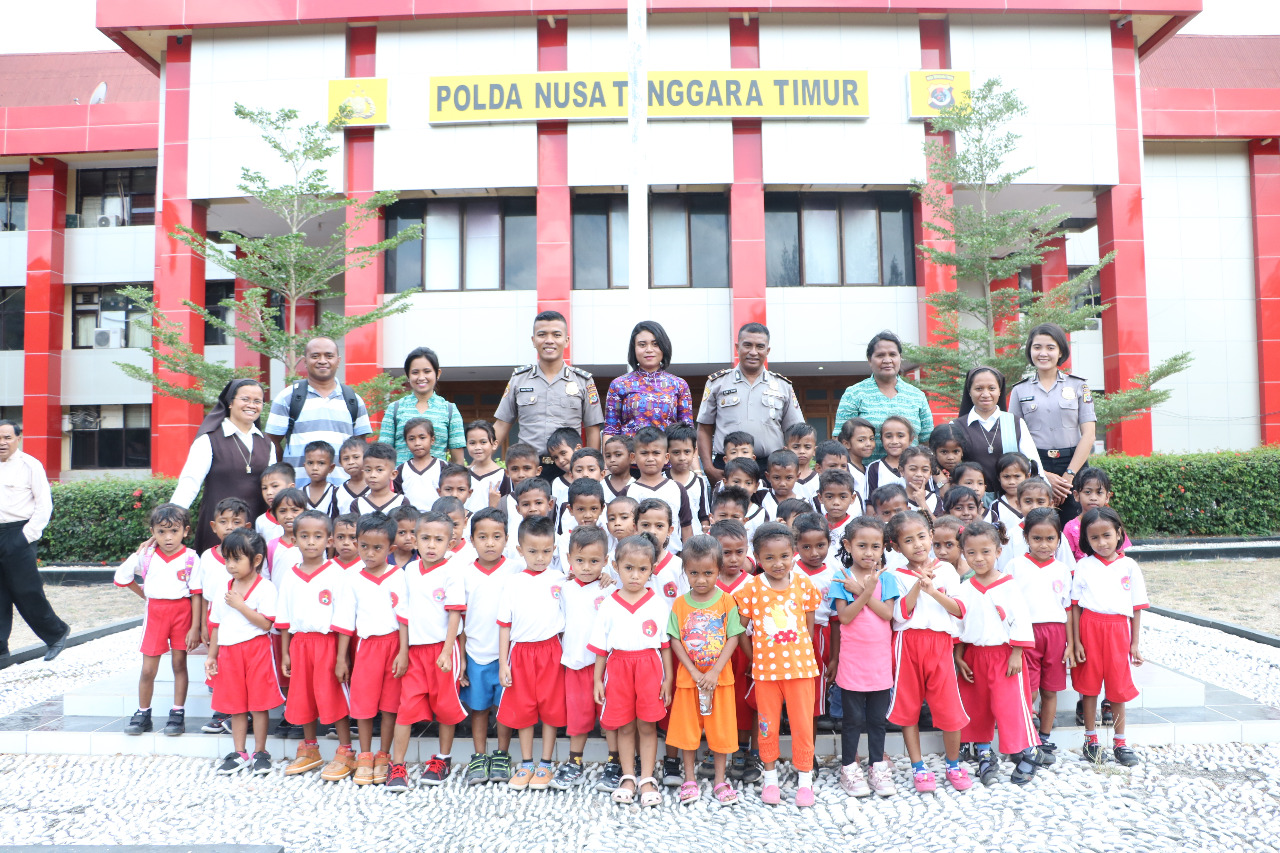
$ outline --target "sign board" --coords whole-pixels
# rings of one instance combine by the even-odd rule
[[[954,105],[965,97],[965,93],[970,90],[970,75],[968,71],[957,71],[941,70],[921,70],[909,72],[909,86],[910,118],[917,120],[927,119],[938,115],[940,111]]]
[[[329,81],[328,116],[337,116],[342,106],[349,107],[352,113],[347,122],[347,127],[363,127],[384,126],[388,124],[387,111],[387,101],[388,81],[384,78],[344,78]]]

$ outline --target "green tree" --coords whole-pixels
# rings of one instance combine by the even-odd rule
[[[916,248],[931,262],[952,268],[957,288],[929,296],[926,301],[937,311],[938,340],[929,346],[907,345],[904,358],[922,367],[921,388],[937,402],[957,406],[967,371],[982,364],[999,369],[1012,383],[1029,371],[1023,348],[1029,330],[1042,323],[1053,322],[1070,332],[1085,329],[1108,307],[1088,300],[1087,289],[1100,270],[1115,258],[1114,252],[1043,295],[1014,288],[991,290],[992,282],[1016,277],[1023,268],[1041,263],[1051,248],[1046,243],[1064,234],[1061,227],[1067,216],[1053,204],[1024,210],[1002,204],[999,195],[1030,169],[1006,169],[1005,164],[1021,137],[1005,129],[1008,122],[1027,111],[1015,92],[1002,89],[999,77],[988,80],[930,121],[935,131],[953,133],[954,145],[931,138],[925,145],[928,178],[913,187],[932,216],[923,223],[934,238],[951,242],[951,249],[922,244]],[[1151,385],[1187,368],[1193,358],[1185,351],[1155,366],[1150,372],[1131,377],[1132,387],[1095,396],[1099,434],[1112,424],[1134,418],[1166,401],[1172,392]]]
[[[366,198],[350,198],[332,193],[326,171],[320,164],[340,150],[334,139],[351,115],[349,109],[325,123],[300,124],[296,109],[252,110],[237,103],[234,114],[254,125],[293,178],[281,184],[272,184],[263,173],[242,167],[239,189],[255,205],[277,217],[281,227],[256,238],[229,231],[210,237],[181,225],[173,236],[206,260],[253,284],[240,299],[224,299],[219,305],[235,313],[230,323],[188,300],[183,302],[207,323],[255,352],[284,363],[290,382],[306,340],[320,335],[340,340],[352,330],[408,310],[408,292],[391,296],[375,311],[349,316],[325,310],[313,327],[298,331],[297,314],[300,302],[341,297],[329,284],[346,272],[367,267],[380,254],[422,236],[422,226],[412,226],[376,243],[347,247],[347,234],[374,220],[383,208],[397,201],[395,191],[377,192]],[[116,362],[129,377],[151,384],[161,394],[209,406],[228,380],[239,375],[267,380],[248,368],[235,369],[209,360],[192,350],[185,328],[156,310],[152,291],[134,286],[123,293],[147,313],[133,321],[153,337],[145,351],[165,367],[194,380],[189,388],[162,379],[145,368]],[[380,411],[402,383],[381,372],[376,378],[356,385],[372,413]]]

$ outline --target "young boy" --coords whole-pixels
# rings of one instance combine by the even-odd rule
[[[815,500],[811,502],[795,498],[783,501],[778,505],[775,520],[785,524],[789,527],[793,527],[793,522],[796,517],[803,514],[814,512],[814,504],[819,503]]]
[[[474,559],[475,553],[470,544],[468,528],[472,515],[466,511],[462,501],[455,497],[449,496],[442,496],[432,504],[431,511],[443,514],[450,518],[454,526],[454,534],[453,543],[450,548],[450,558],[456,557],[466,560]]]
[[[196,571],[188,583],[192,594],[193,622],[200,630],[200,642],[207,644],[209,637],[207,618],[212,599],[204,596],[204,588],[215,589],[212,585],[227,578],[225,561],[219,544],[208,549],[201,555]],[[217,505],[210,526],[220,543],[234,529],[250,526],[249,507],[245,501],[236,497],[222,499]],[[200,730],[206,734],[230,733],[229,715],[214,713],[209,721]]]
[[[467,611],[463,649],[465,656],[465,674],[461,682],[463,703],[470,711],[474,751],[470,758],[464,779],[467,785],[511,781],[511,763],[509,749],[512,731],[500,722],[497,727],[498,749],[491,754],[486,750],[490,710],[499,707],[502,691],[499,668],[498,615],[504,588],[518,568],[518,561],[505,559],[507,521],[502,511],[489,508],[475,513],[470,520],[475,559],[461,566]]]
[[[439,751],[425,763],[421,781],[427,785],[440,785],[446,781],[452,770],[451,752],[456,725],[467,717],[459,696],[458,681],[464,674],[464,663],[457,641],[465,608],[465,595],[460,566],[447,558],[453,537],[453,523],[447,516],[429,511],[417,518],[415,532],[417,559],[405,571],[408,600],[409,665],[403,681],[393,740],[393,753],[388,773],[387,790],[400,793],[409,789],[405,761],[412,725],[434,719],[439,722]]]
[[[271,512],[281,529],[281,535],[275,539],[268,540],[268,559],[267,576],[279,589],[286,573],[301,561],[301,554],[296,546],[294,535],[294,522],[306,509],[307,500],[305,491],[291,487],[277,492],[271,506]]]
[[[710,485],[705,475],[693,468],[697,458],[696,441],[696,430],[691,426],[677,422],[666,429],[668,453],[670,460],[669,476],[686,489],[692,511],[703,532],[709,527],[709,505]]]
[[[416,528],[420,513],[412,506],[398,506],[388,514],[392,521],[396,523],[397,532],[389,560],[398,567],[405,568],[418,556],[416,551],[417,535]]]
[[[334,673],[340,681],[349,685],[350,715],[357,719],[360,748],[354,775],[356,785],[383,784],[387,779],[395,714],[399,708],[401,680],[408,668],[407,590],[404,572],[388,562],[395,535],[395,525],[387,515],[375,512],[361,517],[357,529],[357,541],[363,566],[362,571],[345,573],[348,580],[335,608],[333,629],[339,633]],[[382,748],[376,755],[372,753],[373,717],[381,714]],[[352,635],[359,637],[354,665],[348,666],[348,649]]]
[[[747,494],[749,501],[746,514],[742,519],[750,534],[762,524],[771,519],[760,503],[763,497],[759,489],[760,469],[754,458],[738,457],[725,463],[725,476],[721,485],[722,489],[739,488]],[[713,495],[713,505],[715,500]]]
[[[517,526],[521,517],[517,504],[518,499],[517,490],[520,484],[526,480],[540,477],[542,470],[539,454],[531,445],[522,442],[513,444],[508,447],[505,459],[507,473],[511,483],[511,493],[507,495],[503,506],[509,521],[508,539],[512,540],[516,539]],[[546,492],[549,501],[551,495],[549,483]]]
[[[592,448],[581,448],[573,454],[570,464],[570,472],[573,478],[569,489],[565,493],[564,500],[558,505],[557,520],[557,534],[569,534],[578,522],[569,514],[569,495],[573,484],[583,480],[599,483],[605,478],[602,453]]]
[[[335,672],[338,633],[333,630],[335,603],[348,581],[348,574],[337,564],[324,558],[333,530],[333,518],[318,510],[307,510],[293,522],[301,562],[287,573],[280,588],[275,625],[282,637],[281,673],[290,680],[284,715],[285,721],[304,730],[295,758],[284,771],[287,776],[303,774],[324,764],[318,744],[318,723],[333,727],[340,743],[334,759],[320,772],[323,781],[339,781],[353,774],[357,760],[351,746],[347,698]]]
[[[368,444],[363,437],[351,436],[340,445],[338,456],[339,464],[347,478],[339,488],[336,500],[340,511],[350,506],[351,502],[367,492],[368,488],[364,481],[363,467],[365,450]]]
[[[508,555],[514,555],[513,542],[518,542],[518,526],[523,519],[533,516],[552,517],[555,510],[551,495],[552,486],[540,477],[532,477],[523,481],[514,489],[514,516],[508,519]]]
[[[465,508],[473,492],[470,470],[464,466],[453,464],[446,464],[440,472],[439,493],[441,497],[453,497],[460,501]]]
[[[607,507],[606,520],[607,532],[609,536],[608,551],[610,561],[612,561],[614,551],[619,541],[637,533],[636,514],[639,504],[633,497],[621,496],[611,500]]]
[[[560,605],[564,575],[548,570],[555,555],[554,527],[548,518],[527,518],[520,524],[518,549],[525,569],[509,577],[502,594],[497,617],[499,640],[499,675],[503,690],[498,710],[498,724],[518,731],[522,762],[508,784],[514,790],[546,790],[552,783],[556,728],[566,725],[563,650],[558,636],[565,626],[565,617]],[[542,757],[535,768],[533,757],[534,727],[541,720]]]
[[[354,513],[345,513],[335,518],[334,527],[332,557],[333,561],[344,570],[348,570],[357,565],[360,561],[357,538],[357,529],[360,517]]]
[[[283,528],[277,521],[270,509],[277,494],[282,490],[295,488],[296,473],[292,465],[285,463],[277,463],[267,467],[260,476],[261,493],[268,510],[254,521],[254,528],[268,543],[284,534]]]
[[[620,435],[611,435],[605,440],[603,455],[607,476],[603,481],[607,499],[611,500],[625,495],[629,486],[634,480],[631,471],[634,461],[634,441],[630,436]]]
[[[733,431],[726,436],[723,445],[723,463],[727,463],[734,459],[744,458],[755,459],[754,439],[749,432],[742,431]]]
[[[567,427],[562,427],[555,430],[548,438],[546,448],[547,455],[555,469],[544,472],[553,486],[553,497],[561,504],[567,494],[568,485],[572,482],[571,461],[573,454],[582,447],[580,431]]]
[[[130,589],[146,602],[146,618],[141,648],[143,664],[138,686],[139,706],[124,729],[125,734],[138,735],[152,731],[151,702],[161,657],[171,650],[174,681],[174,703],[163,731],[169,737],[185,733],[185,702],[189,681],[186,664],[187,652],[195,650],[200,643],[200,596],[193,596],[189,583],[199,564],[197,555],[182,544],[189,531],[189,512],[176,504],[166,503],[156,507],[150,514],[149,527],[156,546],[133,554],[117,568],[114,580],[116,586]],[[141,577],[142,585],[134,578]]]
[[[734,520],[745,525],[748,513],[754,508],[746,491],[736,486],[729,486],[719,490],[712,496],[710,517],[713,525],[723,520]],[[751,532],[748,528],[748,538]]]
[[[709,535],[700,535],[687,540],[681,557],[690,591],[675,601],[666,629],[672,652],[680,667],[666,674],[666,691],[672,698],[666,743],[682,751],[684,778],[678,796],[682,805],[697,801],[701,797],[695,779],[695,757],[704,732],[714,763],[713,796],[722,807],[737,802],[737,793],[726,781],[727,757],[735,752],[738,744],[733,671],[730,664],[744,627],[733,598],[717,586],[724,559],[718,541]]]
[[[817,495],[819,471],[812,464],[817,445],[817,433],[813,426],[804,421],[790,426],[784,434],[787,449],[796,455],[798,463],[798,476],[794,489],[796,497],[812,500]]]
[[[847,453],[849,469],[861,496],[865,501],[869,494],[867,486],[867,461],[876,451],[876,429],[872,423],[862,418],[851,418],[842,428],[840,441]]]
[[[350,503],[348,511],[363,515],[371,513],[388,514],[397,507],[412,505],[408,498],[395,492],[391,484],[396,472],[396,456],[394,447],[390,444],[381,442],[374,442],[365,447],[363,470],[366,491]]]
[[[661,595],[668,607],[681,595],[688,591],[681,561],[670,549],[670,538],[672,534],[672,523],[669,505],[657,498],[648,498],[640,502],[637,511],[637,532],[651,534],[659,545],[657,558],[649,581],[649,586]]]
[[[442,466],[437,458],[431,455],[431,449],[434,439],[434,427],[428,418],[412,418],[404,424],[403,435],[411,457],[396,467],[393,482],[394,490],[408,498],[413,507],[420,512],[426,512],[439,495],[439,477]]]
[[[851,517],[862,514],[862,501],[856,494],[853,479],[846,470],[837,469],[824,471],[819,478],[819,498],[825,510],[825,516],[831,535],[830,556],[836,553],[844,529]]]
[[[335,468],[335,455],[331,444],[325,441],[316,440],[307,444],[304,449],[304,469],[309,481],[305,488],[308,509],[317,510],[331,516],[337,516],[337,487],[328,482],[328,478]]]
[[[642,502],[650,497],[664,501],[671,509],[674,525],[670,533],[671,537],[670,548],[679,551],[682,540],[692,535],[692,510],[686,488],[662,473],[669,460],[666,435],[656,427],[644,427],[637,432],[635,438],[635,457],[641,475],[629,490],[629,494]]]
[[[583,525],[596,526],[604,510],[604,491],[601,483],[589,477],[577,477],[569,489],[568,500],[569,517],[574,521],[573,529]],[[572,530],[568,530],[558,537],[554,569],[568,575],[568,550]]]
[[[738,730],[738,748],[731,759],[728,772],[729,777],[750,785],[759,780],[763,768],[759,759],[754,700],[748,700],[751,689],[751,652],[740,642],[733,654],[730,665],[734,679],[735,714]],[[734,595],[752,578],[755,567],[749,555],[749,543],[746,529],[738,520],[726,519],[713,523],[710,534],[720,543],[722,554],[720,575],[717,585],[725,594]]]
[[[769,455],[766,466],[766,476],[769,488],[761,500],[761,506],[770,518],[777,518],[779,504],[794,497],[798,497],[795,488],[798,481],[799,463],[797,455],[790,450],[781,449]]]

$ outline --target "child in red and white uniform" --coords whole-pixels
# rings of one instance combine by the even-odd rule
[[[220,586],[229,578],[219,543],[201,554],[197,568],[188,582],[193,600],[193,622],[200,630],[200,642],[207,645],[209,638],[208,616],[210,600],[203,595],[206,585]],[[210,526],[220,543],[233,529],[250,526],[249,507],[245,501],[236,497],[227,497],[217,503]],[[202,732],[211,734],[230,733],[229,716],[215,712],[209,722],[202,726]]]
[[[1132,679],[1130,665],[1139,666],[1145,661],[1139,650],[1140,616],[1149,604],[1144,578],[1138,563],[1123,554],[1120,545],[1127,539],[1122,521],[1113,508],[1105,506],[1086,511],[1080,523],[1080,547],[1086,556],[1077,563],[1072,585],[1074,654],[1073,687],[1083,696],[1085,724],[1084,758],[1100,763],[1104,755],[1097,740],[1096,719],[1098,700],[1104,689],[1114,712],[1114,758],[1123,766],[1134,766],[1141,762],[1125,740],[1125,704],[1140,695]]]
[[[1028,551],[1009,562],[1005,571],[1013,578],[1027,605],[1032,624],[1035,644],[1023,652],[1023,661],[1029,689],[1032,696],[1038,691],[1040,696],[1040,745],[1037,751],[1037,763],[1045,766],[1054,762],[1056,747],[1050,742],[1057,706],[1057,692],[1066,689],[1067,664],[1075,647],[1070,617],[1072,578],[1071,569],[1056,557],[1062,543],[1060,518],[1056,510],[1046,507],[1031,509],[1021,523]]]
[[[161,657],[171,650],[174,681],[174,704],[164,729],[165,735],[176,736],[185,733],[185,700],[189,684],[185,657],[200,644],[200,597],[192,595],[191,582],[199,564],[196,553],[182,545],[182,541],[189,532],[189,512],[176,504],[166,503],[156,507],[150,514],[149,527],[156,546],[142,549],[123,562],[116,570],[114,581],[117,586],[130,589],[146,602],[142,644],[143,665],[139,681],[139,706],[124,729],[126,734],[139,735],[152,730],[151,702]],[[138,585],[135,575],[142,577],[142,585]]]
[[[228,775],[251,765],[253,775],[265,775],[271,772],[271,756],[266,750],[268,711],[284,703],[268,632],[276,616],[277,594],[275,586],[259,574],[266,560],[266,543],[255,531],[243,527],[230,533],[221,543],[229,577],[223,595],[213,595],[209,619],[210,639],[205,671],[213,686],[212,705],[214,710],[231,716],[233,748],[216,770],[219,775]],[[245,749],[250,713],[253,719],[255,750],[251,758]],[[211,586],[205,593],[213,593],[216,588]]]
[[[853,478],[843,467],[824,471],[819,475],[819,493],[818,498],[823,508],[831,541],[829,555],[834,556],[843,531],[851,519],[862,513],[863,503],[856,490]]]
[[[393,491],[404,495],[418,512],[427,512],[439,495],[439,478],[442,465],[438,459],[431,455],[431,447],[434,441],[434,426],[428,418],[414,418],[405,423],[403,433],[411,458],[401,463],[396,467],[393,479]]]
[[[280,537],[285,532],[270,508],[273,504],[275,496],[282,490],[296,487],[296,471],[292,465],[282,462],[269,465],[260,476],[260,484],[264,503],[269,509],[254,521],[254,528],[263,538],[265,542],[270,542]],[[269,571],[269,562],[263,571]]]
[[[752,697],[751,664],[750,651],[741,641],[734,650],[730,665],[734,679],[735,709],[738,729],[739,749],[730,759],[730,776],[751,785],[760,778],[761,772],[758,751],[758,731],[755,725],[755,703]],[[741,521],[726,519],[713,523],[708,533],[719,541],[723,556],[720,575],[717,585],[724,592],[734,596],[752,577],[756,567],[748,554],[749,548],[747,530]]]
[[[672,533],[672,516],[668,504],[660,499],[648,498],[639,503],[637,510],[637,532],[651,534],[660,545],[659,554],[648,582],[648,587],[656,591],[670,609],[676,599],[688,591],[688,583],[680,558],[668,550]],[[615,577],[615,581],[621,582],[621,578]]]
[[[277,493],[271,505],[273,515],[282,529],[281,535],[274,539],[267,539],[268,564],[267,573],[269,578],[279,590],[284,577],[292,568],[301,562],[302,556],[296,545],[293,528],[294,520],[308,508],[306,494],[301,489],[289,488]]]
[[[659,549],[653,533],[643,533],[623,539],[615,548],[614,569],[620,579],[618,590],[601,602],[587,648],[596,654],[593,689],[595,701],[602,706],[600,721],[602,729],[618,731],[618,755],[628,773],[622,775],[611,797],[615,803],[630,804],[639,789],[641,806],[658,806],[663,800],[653,773],[657,750],[657,722],[665,718],[671,698],[664,686],[666,668],[671,665],[666,629],[671,607],[648,586]],[[640,761],[639,769],[633,762],[638,750]]]
[[[333,518],[323,511],[309,509],[293,521],[297,546],[302,554],[302,561],[286,573],[280,586],[276,629],[280,632],[282,647],[281,672],[291,680],[284,715],[286,722],[303,727],[303,738],[299,743],[295,760],[284,770],[287,776],[304,773],[323,765],[318,743],[318,723],[334,727],[340,744],[333,761],[322,770],[321,778],[326,781],[341,781],[354,771],[356,759],[351,747],[347,697],[335,673],[338,634],[332,630],[335,604],[348,580],[347,573],[332,561],[324,559],[332,534]]]
[[[832,654],[830,619],[829,588],[841,564],[836,554],[838,550],[831,548],[832,536],[826,520],[819,513],[803,513],[795,517],[791,526],[797,538],[796,568],[800,570],[814,587],[822,602],[815,612],[815,623],[813,637],[814,654],[819,668],[819,675],[815,680],[815,694],[814,717],[828,719],[828,687],[834,679],[836,661]],[[840,539],[841,530],[835,538]]]
[[[955,666],[960,675],[959,690],[970,721],[961,734],[964,741],[974,743],[978,758],[978,776],[985,786],[994,783],[1000,762],[992,750],[992,737],[999,727],[999,752],[1015,756],[1011,782],[1024,785],[1034,776],[1037,766],[1035,748],[1039,742],[1022,674],[1024,649],[1036,647],[1031,618],[1020,589],[1012,577],[1000,573],[997,567],[1001,546],[1001,532],[987,521],[974,521],[964,527],[961,544],[966,561],[975,574],[961,585],[956,598],[964,604],[961,630],[954,651]]]
[[[958,690],[952,647],[959,630],[956,621],[964,616],[964,605],[954,597],[961,585],[953,566],[931,556],[932,541],[929,523],[920,513],[905,511],[896,513],[888,522],[885,538],[906,561],[906,567],[895,570],[894,578],[900,596],[894,609],[895,649],[894,691],[887,720],[902,727],[903,738],[913,767],[914,784],[918,793],[936,790],[935,776],[924,767],[920,746],[919,719],[921,706],[928,701],[935,726],[943,731],[947,779],[957,791],[972,787],[972,780],[958,760],[962,729],[969,723]]]
[[[359,516],[353,513],[345,513],[337,517],[334,522],[333,545],[331,550],[333,562],[344,570],[348,570],[363,565],[360,559],[357,538],[357,531]]]
[[[1009,544],[1002,550],[999,569],[1008,574],[1010,564],[1014,558],[1027,553],[1028,547],[1025,531],[1025,516],[1036,508],[1053,508],[1052,489],[1046,481],[1035,478],[1022,481],[1017,488],[1013,508],[1003,501],[993,503],[986,518],[994,524],[999,520],[1004,527],[1003,532],[1008,536]],[[1057,550],[1053,556],[1070,571],[1074,569],[1076,559],[1064,537],[1059,536]]]
[[[395,522],[381,512],[361,516],[357,529],[358,544],[364,567],[357,572],[346,572],[348,580],[335,608],[333,628],[339,635],[335,673],[341,682],[349,683],[350,715],[357,719],[360,748],[354,776],[356,785],[383,784],[387,779],[395,716],[400,704],[401,680],[408,668],[408,627],[405,622],[407,589],[404,571],[387,562],[396,532]],[[382,749],[376,754],[371,753],[373,718],[381,712]],[[354,665],[348,665],[348,649],[352,635],[358,637]]]
[[[1091,509],[1109,506],[1114,494],[1110,478],[1106,471],[1097,467],[1087,466],[1074,479],[1072,485],[1073,495],[1080,505],[1081,515],[1065,523],[1063,527],[1063,537],[1077,562],[1085,556],[1081,543],[1081,527],[1083,514]],[[1118,550],[1122,552],[1126,551],[1132,546],[1126,535]]]
[[[427,761],[422,774],[422,782],[427,785],[440,785],[446,781],[452,769],[451,753],[456,725],[467,717],[459,697],[458,680],[464,673],[463,657],[457,641],[465,608],[465,592],[459,566],[448,559],[448,550],[453,538],[453,522],[444,514],[428,512],[417,518],[415,530],[418,558],[404,569],[408,597],[407,616],[400,619],[409,625],[409,665],[403,680],[394,736],[392,761],[388,773],[388,791],[403,792],[409,788],[405,759],[413,724],[434,719],[439,723],[439,751]]]
[[[556,729],[566,724],[563,652],[559,637],[566,624],[560,595],[566,580],[560,572],[548,571],[555,556],[554,521],[545,517],[530,517],[520,523],[518,552],[526,568],[509,577],[502,593],[497,616],[499,632],[499,676],[503,689],[498,711],[498,723],[518,731],[522,757],[521,764],[507,784],[515,790],[544,790],[551,785]],[[542,724],[542,759],[535,767],[533,756],[534,727],[540,720]]]

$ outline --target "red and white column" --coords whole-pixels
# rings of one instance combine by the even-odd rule
[[[538,122],[537,133],[536,267],[537,311],[557,311],[565,316],[572,332],[571,296],[573,275],[571,197],[568,181],[568,153],[567,122]],[[568,20],[556,20],[554,26],[543,17],[537,21],[538,71],[568,71],[567,42]]]
[[[1280,444],[1280,146],[1274,138],[1265,141],[1253,140],[1249,143],[1249,153],[1253,218],[1259,382],[1260,439],[1263,444]]]
[[[50,479],[57,479],[61,472],[61,361],[64,342],[64,233],[67,204],[67,165],[62,161],[47,156],[40,162],[32,160],[29,167],[28,230],[24,333],[23,450],[41,461]]]
[[[730,192],[731,310],[732,326],[729,333],[732,341],[741,325],[752,322],[767,323],[765,225],[761,123],[758,119],[734,119],[732,132],[734,177]],[[733,16],[729,21],[731,68],[759,68],[759,20],[753,17],[745,21]]]
[[[1037,293],[1045,293],[1066,282],[1069,276],[1066,253],[1066,237],[1060,237],[1047,241],[1044,245],[1048,250],[1043,257],[1043,263],[1031,266],[1031,276],[1032,290]]]
[[[1132,25],[1121,26],[1112,21],[1111,32],[1118,154],[1118,184],[1096,198],[1100,255],[1116,250],[1116,259],[1100,271],[1101,301],[1110,306],[1102,315],[1105,389],[1112,393],[1132,386],[1131,377],[1150,370],[1141,176],[1143,156],[1136,68],[1137,58]],[[1149,455],[1152,450],[1152,427],[1149,413],[1111,427],[1106,435],[1108,447],[1132,455]]]
[[[164,114],[160,186],[160,219],[157,231],[157,264],[153,289],[158,312],[187,331],[189,345],[196,354],[204,353],[204,323],[200,315],[183,304],[188,300],[197,305],[205,305],[205,260],[171,235],[184,225],[203,235],[206,229],[206,208],[188,198],[188,144],[190,101],[191,50],[193,36],[169,36],[165,56]],[[152,393],[152,467],[155,475],[178,476],[204,413],[200,405]],[[173,372],[157,361],[154,366],[157,376],[176,385],[191,387],[193,378]]]
[[[345,192],[348,197],[365,200],[374,195],[374,129],[367,127],[345,128]],[[371,323],[352,330],[344,338],[344,382],[356,384],[374,377],[381,371],[381,323]],[[347,316],[367,313],[381,306],[384,277],[384,256],[379,254],[365,267],[346,271],[344,275],[344,311]],[[376,73],[377,26],[353,26],[347,30],[347,77],[373,77]],[[347,246],[354,248],[379,242],[385,238],[385,225],[382,212],[357,227],[355,210],[347,208]],[[295,366],[286,364],[286,379],[292,379]]]

